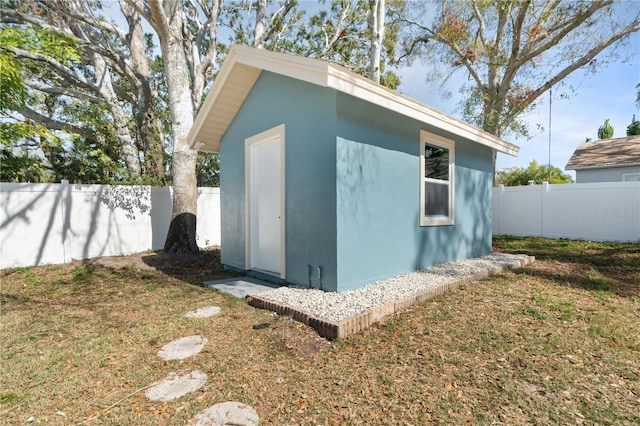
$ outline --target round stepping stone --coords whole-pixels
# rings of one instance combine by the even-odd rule
[[[208,339],[197,335],[179,338],[163,346],[158,353],[158,357],[166,361],[184,359],[193,356],[201,351],[208,341]]]
[[[207,307],[200,308],[194,311],[191,311],[185,314],[184,317],[189,318],[205,318],[213,316],[219,314],[222,308],[215,306],[209,306]]]
[[[193,417],[188,425],[197,426],[211,426],[236,425],[253,426],[258,425],[259,417],[254,408],[240,402],[230,401],[216,404],[210,407]]]
[[[153,401],[159,401],[163,402],[175,400],[202,387],[207,382],[207,375],[200,371],[196,370],[190,372],[181,374],[174,372],[169,373],[164,379],[154,383],[146,390],[145,394],[147,398]]]

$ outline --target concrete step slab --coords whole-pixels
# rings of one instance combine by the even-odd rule
[[[189,423],[190,426],[205,426],[238,425],[251,426],[258,425],[259,421],[259,416],[254,408],[241,402],[231,401],[216,404],[212,406],[195,416]]]
[[[207,343],[208,339],[201,336],[195,335],[180,338],[168,343],[161,348],[158,353],[158,357],[166,361],[173,360],[179,360],[191,357],[195,355],[201,351]]]
[[[173,401],[187,394],[195,391],[204,385],[207,379],[207,375],[201,371],[195,370],[188,372],[171,372],[163,379],[150,385],[145,394],[148,399],[152,401],[164,402]]]
[[[244,298],[247,296],[251,296],[280,287],[277,284],[271,283],[253,277],[243,276],[204,282],[203,284],[222,292],[233,296],[237,298]]]

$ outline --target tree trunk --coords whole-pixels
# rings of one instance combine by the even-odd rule
[[[484,116],[484,121],[481,129],[500,138],[502,131],[499,127],[499,125],[496,121],[496,117],[499,116],[497,111],[502,110],[501,106],[496,106],[497,100],[492,101],[494,102],[485,102]],[[492,186],[495,187],[496,185],[496,176],[497,172],[496,168],[497,154],[497,150],[493,149],[492,152]]]
[[[264,48],[266,23],[266,18],[267,0],[258,0],[256,3],[256,19],[254,31],[254,38],[253,47],[261,49]]]
[[[380,82],[380,72],[381,54],[384,37],[385,13],[385,0],[369,0],[369,28],[370,36],[369,59],[369,78],[378,83]]]
[[[93,63],[96,76],[96,80],[99,84],[101,96],[105,99],[109,107],[114,121],[114,125],[118,139],[122,144],[122,157],[128,169],[130,176],[136,179],[140,177],[140,162],[134,140],[128,127],[128,118],[121,106],[113,88],[112,83],[111,74],[103,58],[96,54],[91,54],[91,58]]]
[[[161,184],[165,184],[164,141],[163,127],[156,115],[153,103],[153,99],[158,96],[157,91],[152,88],[149,62],[140,15],[134,8],[123,0],[120,1],[121,10],[128,23],[128,33],[126,39],[130,51],[132,64],[138,88],[138,112],[136,116],[138,123],[140,145],[145,157],[145,161],[143,173],[156,179]]]
[[[197,184],[195,170],[197,155],[195,150],[173,152],[173,159],[173,213],[164,249],[166,254],[174,254],[197,253],[199,249],[196,242],[197,198]]]
[[[196,167],[197,151],[190,149],[187,143],[187,137],[194,120],[195,108],[191,98],[189,67],[184,47],[185,41],[182,32],[186,24],[181,1],[168,0],[163,3],[149,2],[154,18],[163,21],[156,26],[159,36],[170,103],[173,135],[173,205],[171,222],[165,244],[164,249],[167,254],[197,253],[199,251],[196,241],[197,193]]]

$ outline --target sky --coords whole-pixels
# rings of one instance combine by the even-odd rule
[[[598,141],[597,130],[608,118],[614,129],[614,137],[626,137],[626,127],[632,122],[633,113],[640,121],[640,110],[636,106],[636,84],[640,83],[640,33],[634,33],[629,46],[629,61],[625,63],[614,63],[599,69],[596,74],[587,74],[581,70],[577,70],[567,78],[567,82],[576,88],[575,94],[567,98],[561,98],[559,90],[553,91],[551,101],[551,137],[549,137],[549,93],[544,94],[542,104],[526,117],[533,130],[531,139],[517,139],[506,135],[504,139],[521,147],[516,158],[499,152],[496,164],[497,170],[514,167],[527,167],[534,158],[540,164],[549,164],[549,143],[551,147],[551,164],[563,170],[576,147],[588,137]],[[461,118],[457,106],[458,98],[443,99],[437,83],[426,82],[426,72],[420,63],[415,63],[412,67],[400,69],[401,83],[398,90],[415,99],[454,117]],[[446,88],[455,95],[458,91],[454,80]],[[564,171],[570,175],[575,179],[575,171]],[[537,125],[543,126],[544,130],[535,130]]]

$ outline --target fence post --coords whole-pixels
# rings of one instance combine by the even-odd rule
[[[68,256],[68,239],[70,234],[70,219],[68,216],[70,212],[68,207],[71,200],[69,181],[65,179],[60,181],[59,189],[60,209],[62,222],[61,226],[62,238],[62,246],[63,262],[68,264],[71,260]]]
[[[541,237],[546,238],[545,225],[545,219],[546,211],[545,207],[546,199],[549,189],[549,182],[543,181],[541,188],[541,214],[540,218],[541,222]]]
[[[504,184],[500,184],[498,188],[497,195],[498,193],[497,199],[498,203],[497,208],[497,225],[496,229],[498,235],[502,235],[502,220],[504,211]]]

